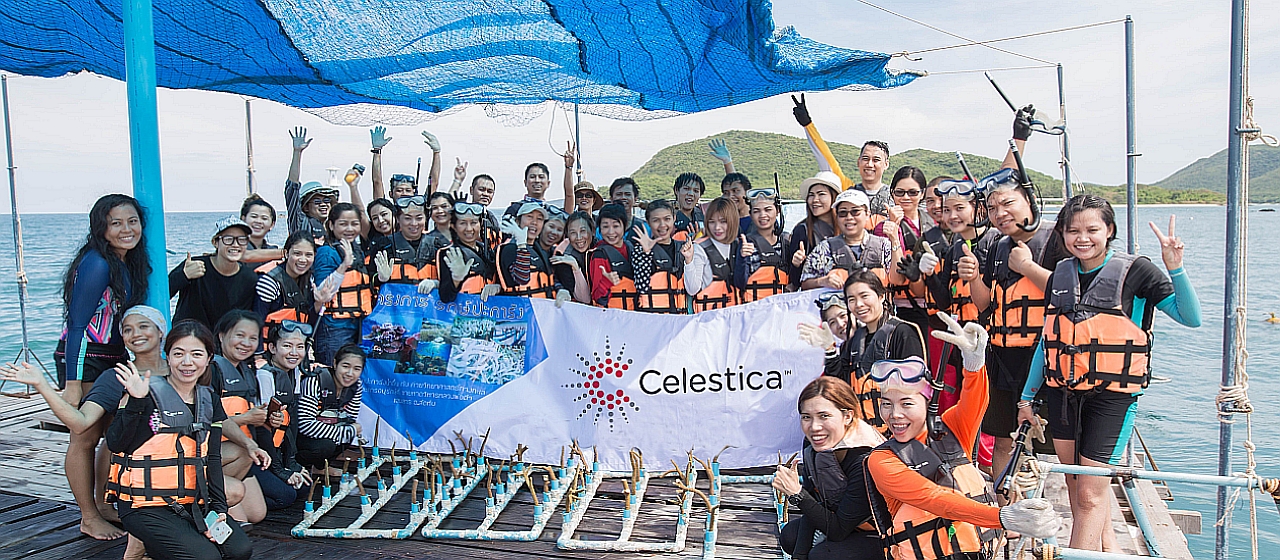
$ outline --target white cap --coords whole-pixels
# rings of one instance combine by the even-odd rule
[[[842,189],[842,182],[839,176],[832,172],[828,171],[823,171],[818,173],[813,177],[804,180],[799,188],[802,195],[806,195],[810,187],[815,184],[820,184],[825,185],[839,193]]]
[[[855,206],[860,206],[865,208],[869,208],[869,200],[865,193],[860,190],[851,188],[843,191],[837,196],[833,204],[833,208],[837,207],[842,203],[850,203]]]

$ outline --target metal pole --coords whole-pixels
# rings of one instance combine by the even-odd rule
[[[29,350],[29,342],[26,317],[26,309],[27,292],[24,272],[23,253],[21,239],[21,228],[16,195],[16,168],[14,164],[7,83],[7,76],[0,74],[0,89],[3,99],[3,109],[9,188],[13,234],[15,249],[15,265],[18,276],[19,298],[19,306],[22,336],[21,357]]]
[[[1138,154],[1136,150],[1136,112],[1134,62],[1134,44],[1133,21],[1131,17],[1127,15],[1125,21],[1125,55],[1126,77],[1126,126],[1127,148],[1126,158],[1127,168],[1126,198],[1127,206],[1127,249],[1130,254],[1136,253],[1137,247],[1136,237],[1137,225],[1136,178],[1136,166]]]
[[[1058,90],[1063,130],[1061,137],[1062,147],[1062,160],[1061,164],[1063,175],[1063,184],[1064,200],[1069,199],[1073,196],[1071,176],[1067,119],[1064,90],[1064,77],[1062,64],[1058,62],[1057,67]]]
[[[1240,327],[1237,314],[1243,287],[1239,269],[1242,252],[1242,212],[1246,209],[1247,201],[1242,199],[1242,160],[1244,156],[1245,144],[1239,130],[1242,124],[1243,100],[1245,16],[1246,0],[1232,0],[1229,118],[1227,166],[1227,202],[1224,293],[1223,353],[1220,383],[1224,386],[1234,385],[1238,350],[1234,343]],[[1220,418],[1218,474],[1224,476],[1231,474],[1231,455],[1232,433],[1229,415]],[[1225,523],[1215,526],[1215,560],[1227,560],[1229,545],[1227,527]],[[1226,511],[1227,489],[1219,487],[1217,495],[1216,519],[1222,519]],[[1226,410],[1230,405],[1224,402],[1221,407]]]
[[[152,4],[150,0],[125,0],[123,7],[127,93],[134,195],[146,212],[146,225],[144,231],[152,271],[149,280],[148,304],[160,310],[168,316],[170,308],[166,253],[163,194],[162,188],[156,95],[155,50],[152,15]]]
[[[574,143],[575,153],[575,174],[577,181],[581,181],[583,176],[582,172],[581,151],[580,124],[578,103],[574,103],[574,129],[575,139]]]
[[[252,195],[255,191],[255,173],[253,157],[251,118],[251,101],[245,98],[246,149],[247,151],[247,195]]]

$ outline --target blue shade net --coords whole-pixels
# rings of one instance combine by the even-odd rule
[[[580,104],[585,112],[616,118],[642,119],[709,110],[793,91],[890,88],[910,83],[918,74],[886,68],[890,55],[830,46],[801,37],[790,27],[775,31],[768,0],[166,0],[153,0],[158,85],[169,88],[213,90],[266,99],[307,110],[340,124],[422,121],[459,107],[481,104],[496,117],[507,107],[537,107],[548,101]],[[0,5],[0,69],[22,75],[52,77],[86,71],[121,79],[125,78],[121,1],[49,0],[5,0]]]

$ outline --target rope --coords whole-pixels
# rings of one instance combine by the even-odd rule
[[[1244,106],[1244,115],[1242,121],[1242,129],[1249,132],[1240,132],[1246,144],[1256,140],[1260,140],[1266,145],[1274,147],[1280,146],[1280,141],[1273,135],[1263,133],[1260,126],[1256,122],[1253,115],[1254,107],[1254,99],[1246,94]]]
[[[877,5],[872,3],[867,0],[858,0],[858,2],[889,14],[952,37],[965,41],[971,45],[979,45],[1000,52],[1046,64],[1053,64],[1052,62],[990,45],[985,42],[977,41],[946,30]]]
[[[971,42],[932,48],[916,51],[905,51],[893,54],[894,57],[902,57],[914,60],[912,56],[926,53],[977,45],[986,46],[994,43],[1027,38],[1051,34],[1062,32],[1080,30],[1095,27],[1118,23],[1123,23],[1126,19],[1116,19],[1112,20],[1080,25],[1014,36],[977,42]]]
[[[948,75],[978,73],[989,72],[1012,71],[1033,69],[1056,68],[1056,64],[1042,64],[1040,65],[1035,65],[1007,67],[979,69],[957,70],[948,71],[926,72],[924,76]],[[899,56],[897,54],[892,56]]]

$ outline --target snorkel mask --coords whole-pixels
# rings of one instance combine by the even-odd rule
[[[894,389],[908,393],[919,393],[928,400],[928,410],[926,418],[926,425],[932,439],[939,440],[946,436],[946,428],[939,413],[939,397],[942,392],[942,375],[932,375],[922,358],[913,356],[902,360],[883,360],[874,363],[868,376],[879,385],[882,394]]]

